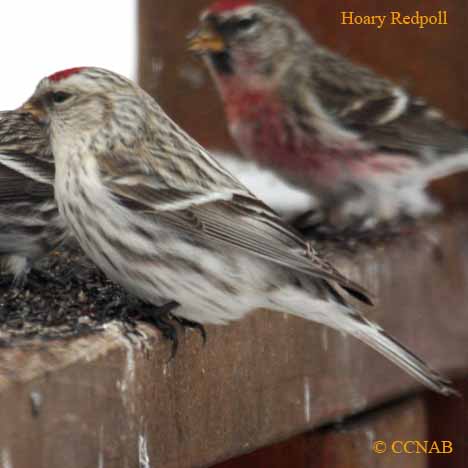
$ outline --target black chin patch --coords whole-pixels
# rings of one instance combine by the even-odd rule
[[[218,73],[226,75],[232,75],[234,72],[232,65],[232,60],[230,54],[226,50],[222,52],[212,53],[211,52],[210,57],[213,64]]]

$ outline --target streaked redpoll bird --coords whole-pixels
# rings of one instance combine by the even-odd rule
[[[10,111],[0,113],[0,268],[14,275],[14,285],[18,286],[23,285],[34,263],[61,243],[65,237],[65,224],[60,216],[54,198],[54,162],[46,129],[35,120],[29,112]]]
[[[343,276],[317,255],[308,243],[213,159],[206,151],[172,121],[152,98],[131,81],[107,70],[85,67],[58,72],[42,80],[24,108],[49,126],[51,145],[56,163],[55,196],[61,213],[84,250],[109,277],[148,304],[158,305],[168,303],[162,310],[192,322],[219,324],[239,319],[255,308],[267,308],[296,315],[353,335],[378,351],[432,389],[445,394],[453,392],[447,382],[348,304],[343,296],[346,292],[366,303],[370,301],[361,287]],[[169,325],[160,317],[160,325]]]
[[[220,0],[204,11],[201,16],[201,27],[191,37],[190,48],[201,54],[216,84],[224,105],[230,132],[243,154],[275,172],[293,184],[315,194],[324,209],[342,215],[343,219],[370,215],[379,220],[391,219],[400,214],[416,215],[436,208],[422,192],[428,180],[468,166],[468,134],[443,118],[439,112],[430,107],[421,99],[410,96],[406,90],[366,68],[355,64],[320,45],[302,28],[298,21],[280,7],[251,0]]]

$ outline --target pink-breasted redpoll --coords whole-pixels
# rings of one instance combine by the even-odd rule
[[[47,122],[56,165],[55,194],[60,212],[83,249],[110,278],[147,303],[159,305],[167,301],[173,315],[195,322],[219,324],[239,319],[254,309],[263,308],[290,313],[348,333],[372,347],[430,388],[445,395],[453,392],[447,382],[346,302],[343,294],[347,292],[364,302],[369,302],[365,290],[346,278],[318,256],[307,242],[212,158],[209,153],[173,122],[153,99],[133,82],[112,72],[97,68],[86,67],[62,71],[43,79],[26,105],[40,121]]]
[[[14,275],[14,285],[19,286],[24,283],[31,268],[36,261],[51,251],[65,239],[65,224],[59,214],[54,198],[54,162],[46,129],[35,120],[29,112],[19,111],[0,112],[0,265],[2,269]]]
[[[468,134],[443,118],[440,113],[427,105],[422,99],[413,97],[403,88],[364,67],[355,64],[320,45],[302,28],[298,21],[278,6],[250,0],[220,0],[202,13],[200,29],[191,36],[190,48],[201,54],[215,82],[223,102],[231,134],[244,155],[271,169],[288,181],[316,195],[323,209],[344,220],[369,216],[379,220],[392,219],[401,214],[416,215],[431,211],[436,208],[426,197],[424,190],[428,180],[468,166]]]

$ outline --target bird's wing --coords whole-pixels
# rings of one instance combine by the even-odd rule
[[[53,185],[55,172],[52,153],[50,147],[46,129],[35,121],[30,114],[13,111],[0,112],[0,166],[2,182],[0,189],[5,194],[8,187],[13,188],[20,194],[36,190],[30,183],[35,182],[39,184]],[[50,187],[41,189],[38,185],[37,190],[50,192]]]
[[[53,165],[50,169],[51,177],[50,183],[45,183],[41,180],[50,174],[48,173],[43,177],[30,176],[26,173],[11,168],[7,165],[3,165],[4,158],[0,153],[0,205],[12,206],[16,203],[29,202],[37,202],[49,200],[54,201],[53,177],[54,171]],[[33,171],[29,173],[35,174]]]
[[[53,158],[48,141],[46,130],[29,115],[13,111],[0,112],[0,204],[11,207],[16,203],[53,200],[54,194],[53,186],[55,170],[54,169]]]
[[[47,128],[40,124],[28,113],[23,113],[16,111],[4,111],[0,113],[0,154],[22,154],[35,157],[35,158],[53,163],[53,156],[50,145]]]
[[[47,190],[53,190],[54,179],[55,175],[55,167],[53,163],[48,161],[39,159],[33,156],[23,153],[10,154],[2,152],[2,148],[0,143],[0,171],[3,171],[3,178],[11,177],[13,184],[16,179],[20,184],[22,179],[24,185],[29,181],[33,181],[40,184],[49,186]],[[26,186],[22,188],[18,185],[19,190],[28,191]]]
[[[269,208],[245,189],[239,189],[240,183],[235,187],[221,187],[216,190],[207,190],[197,186],[178,188],[170,185],[155,174],[150,174],[147,166],[144,174],[125,175],[109,172],[110,163],[101,157],[99,161],[103,183],[120,202],[131,209],[156,214],[159,222],[173,226],[203,242],[211,241],[242,250],[256,256],[306,274],[333,281],[361,300],[370,303],[367,292],[360,286],[347,279],[316,254],[308,243]]]
[[[367,68],[356,65],[342,57],[329,53],[316,53],[311,61],[312,65],[302,78],[293,76],[296,85],[292,91],[294,106],[302,126],[313,129],[317,124],[317,118],[327,119],[330,126],[335,125],[342,131],[350,131],[372,147],[387,152],[402,152],[411,155],[420,155],[427,151],[437,154],[449,154],[468,148],[468,135],[464,131],[447,121],[440,113],[426,104],[422,99],[412,97],[406,90],[379,76]]]

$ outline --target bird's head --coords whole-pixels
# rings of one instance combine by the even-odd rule
[[[235,75],[244,80],[274,80],[275,76],[285,65],[291,55],[291,51],[297,44],[307,38],[297,21],[278,6],[249,0],[220,0],[201,13],[200,20],[200,26],[198,30],[191,34],[189,47],[192,51],[202,54],[206,59],[214,74],[221,78]]]
[[[41,80],[31,98],[22,106],[18,110],[32,115],[35,120],[50,128],[52,136],[60,134],[75,135],[78,139],[106,128],[110,129],[119,119],[131,122],[135,126],[139,124],[138,113],[142,99],[141,90],[129,80],[115,73],[100,68],[88,67],[78,67],[57,72]]]

